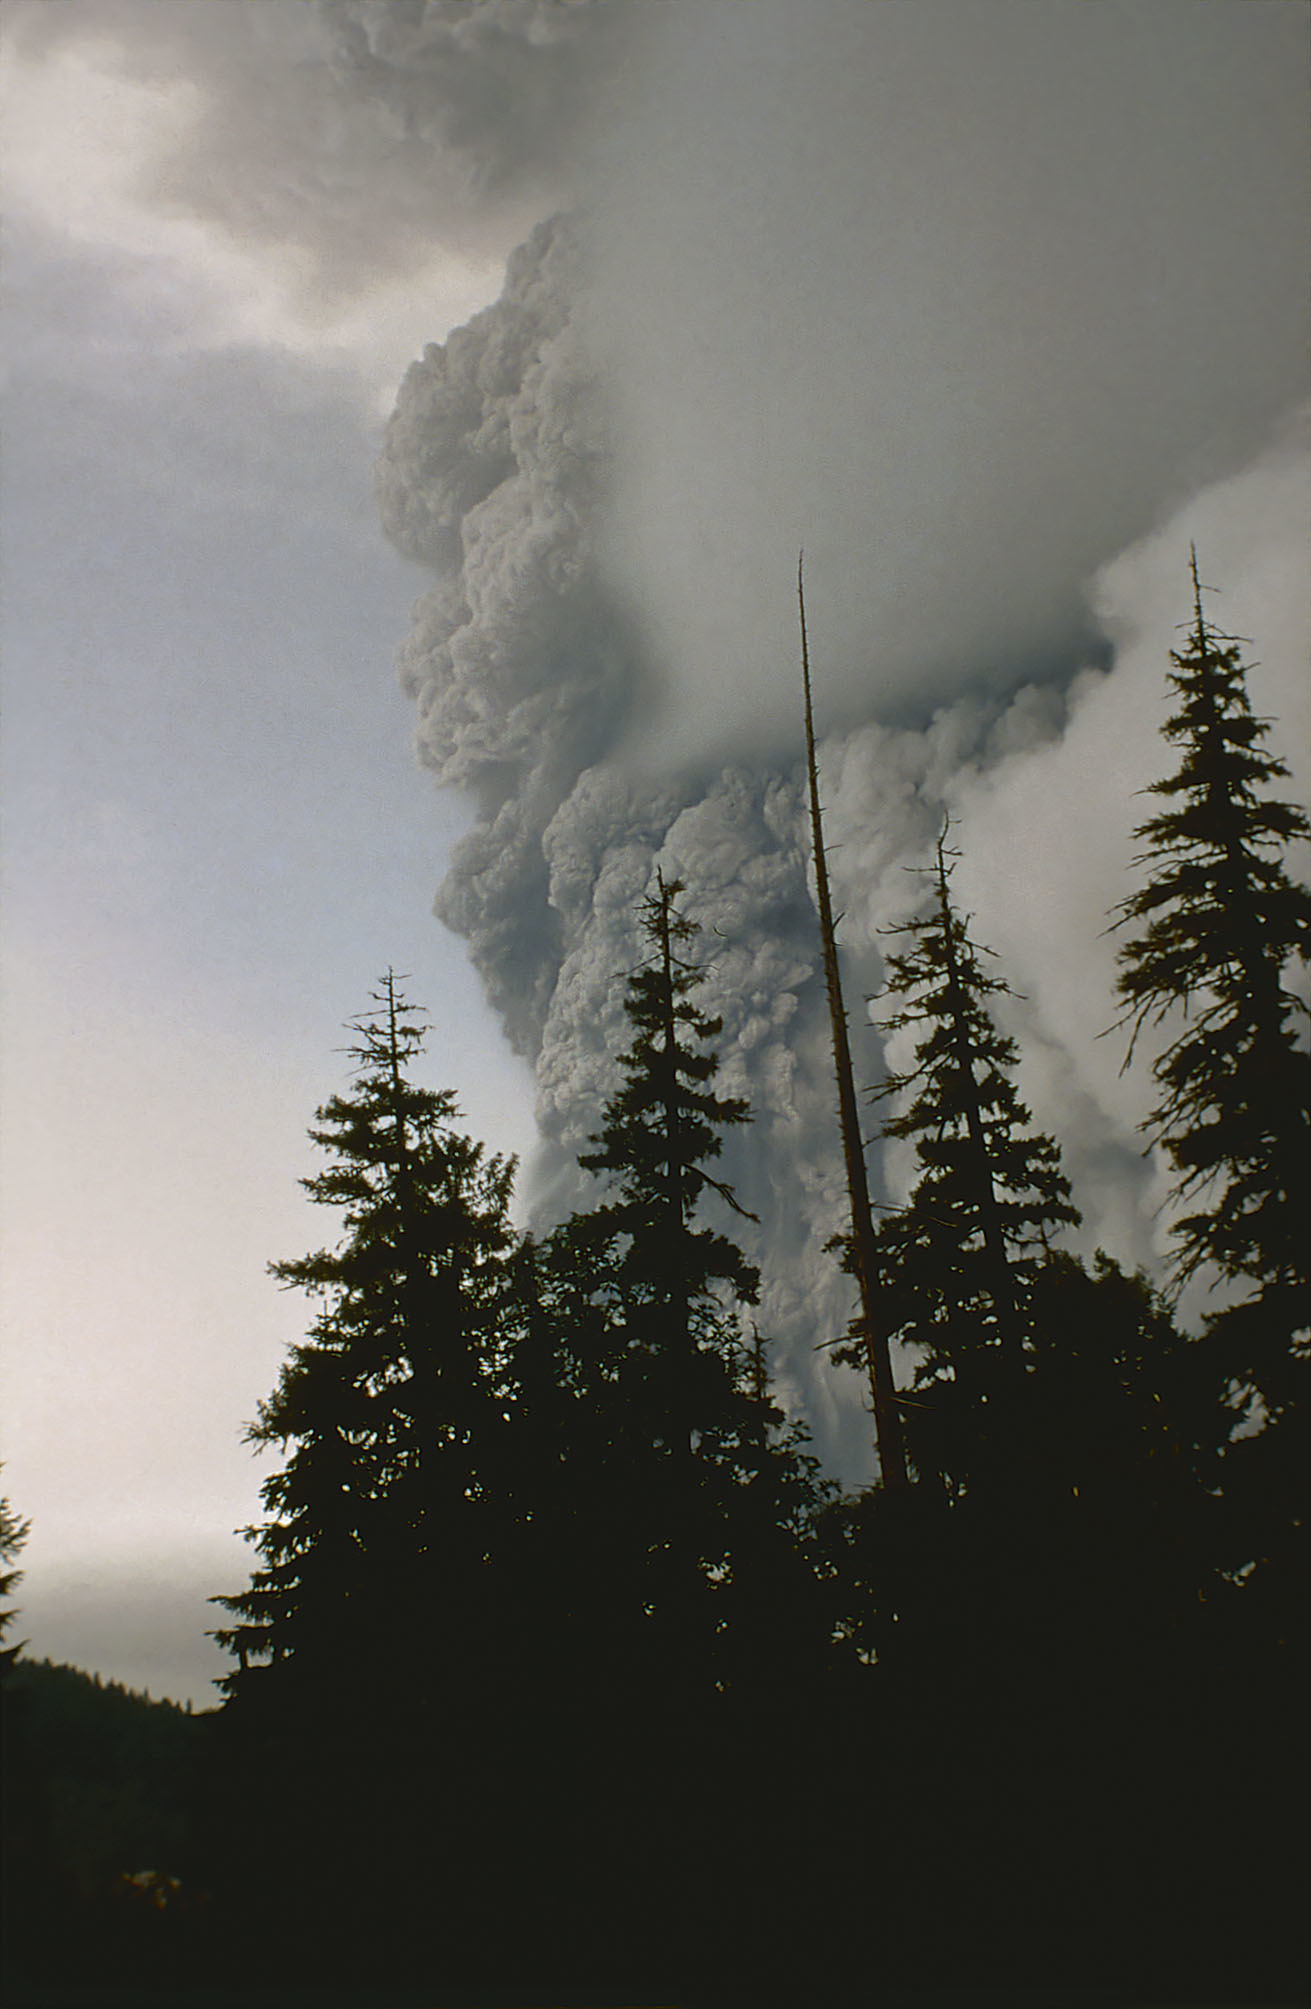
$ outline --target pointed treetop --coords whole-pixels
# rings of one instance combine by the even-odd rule
[[[1205,1263],[1230,1277],[1283,1275],[1297,1267],[1289,1250],[1305,1226],[1286,1202],[1306,1187],[1306,1053],[1294,1029],[1307,1007],[1289,972],[1311,949],[1311,891],[1291,878],[1283,858],[1289,844],[1311,837],[1311,822],[1300,805],[1273,797],[1269,784],[1289,776],[1288,766],[1263,747],[1271,725],[1252,711],[1240,638],[1222,634],[1206,620],[1195,548],[1189,553],[1194,605],[1187,646],[1171,650],[1168,677],[1175,699],[1163,736],[1181,750],[1177,769],[1148,789],[1162,807],[1133,832],[1143,847],[1133,861],[1144,881],[1114,909],[1113,929],[1133,928],[1117,955],[1118,1028],[1128,1028],[1126,1069],[1145,1026],[1167,1026],[1173,1036],[1151,1068],[1161,1094],[1141,1128],[1150,1145],[1159,1144],[1178,1175],[1173,1198],[1198,1204],[1174,1223],[1177,1287]]]

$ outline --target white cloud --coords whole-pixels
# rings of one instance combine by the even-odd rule
[[[365,272],[354,286],[329,291],[318,285],[314,249],[293,234],[248,234],[160,196],[169,163],[198,150],[204,130],[205,93],[185,74],[139,77],[124,69],[121,49],[101,41],[75,41],[25,56],[20,46],[6,50],[0,72],[6,212],[10,226],[44,233],[50,258],[115,253],[132,261],[171,315],[159,315],[157,347],[207,350],[240,345],[270,346],[355,369],[364,377],[380,410],[388,407],[403,369],[423,343],[466,319],[497,292],[512,228],[490,248],[415,245],[410,266]],[[315,193],[310,185],[301,200],[312,209]]]
[[[1128,1192],[1139,1125],[1153,1099],[1148,1036],[1133,1069],[1123,1074],[1124,1037],[1104,1034],[1114,1019],[1115,937],[1107,933],[1111,908],[1133,888],[1133,830],[1150,812],[1141,791],[1174,769],[1177,756],[1160,735],[1168,707],[1167,658],[1191,612],[1189,542],[1196,542],[1203,579],[1222,590],[1207,601],[1216,625],[1248,637],[1249,687],[1255,710],[1275,720],[1268,744],[1293,769],[1283,793],[1311,804],[1311,696],[1305,667],[1311,636],[1311,587],[1304,558],[1311,538],[1311,460],[1304,418],[1242,473],[1209,486],[1109,564],[1091,586],[1093,604],[1116,645],[1111,669],[1078,678],[1068,694],[1068,720],[1056,738],[981,772],[967,768],[947,793],[959,815],[960,885],[983,937],[999,951],[1016,988],[1026,993],[1027,1084],[1047,1124],[1069,1139],[1091,1233],[1128,1257],[1144,1257],[1143,1222],[1159,1254],[1165,1245],[1167,1220],[1152,1218],[1168,1182],[1158,1166],[1145,1191]],[[1306,871],[1305,855],[1291,859],[1292,869]]]

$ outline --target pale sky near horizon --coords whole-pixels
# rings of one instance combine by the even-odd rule
[[[305,1126],[342,1079],[343,1027],[390,964],[433,1019],[428,1075],[457,1091],[471,1131],[506,1152],[531,1145],[530,1081],[486,1011],[464,956],[431,916],[431,897],[468,812],[419,770],[391,659],[424,578],[384,542],[370,494],[371,465],[398,379],[411,354],[500,290],[501,262],[452,260],[334,324],[303,316],[272,261],[198,225],[171,223],[132,192],[133,176],[171,102],[76,45],[31,62],[8,50],[5,100],[4,811],[4,1492],[31,1524],[17,1630],[31,1651],[206,1702],[203,1591],[241,1583],[248,1553],[231,1531],[257,1514],[257,1467],[239,1437],[305,1314],[265,1273],[266,1262],[313,1247],[326,1230],[295,1185],[315,1165]]]
[[[512,66],[505,104],[487,94],[527,166],[471,151],[432,191],[412,157],[424,104],[398,95],[365,112],[318,88],[312,12],[301,0],[12,0],[1,21],[6,449],[2,460],[4,964],[0,1159],[5,1385],[0,1489],[31,1522],[16,1634],[32,1652],[207,1706],[224,1660],[203,1641],[210,1593],[240,1586],[249,1553],[233,1531],[258,1513],[259,1468],[240,1438],[306,1315],[265,1273],[330,1230],[299,1193],[314,1106],[342,1084],[344,1025],[388,964],[434,1021],[427,1077],[459,1096],[469,1130],[495,1150],[530,1154],[534,1083],[527,1064],[510,1053],[463,946],[431,914],[453,848],[475,816],[413,754],[414,708],[397,687],[393,658],[413,601],[433,583],[385,540],[371,491],[373,462],[406,364],[501,293],[506,256],[561,191],[552,184],[550,119],[609,88],[589,43],[536,95]],[[741,539],[795,538],[766,480],[819,427],[828,444],[806,477],[820,522],[817,571],[842,578],[839,520],[854,490],[824,483],[852,436],[886,425],[894,460],[924,432],[938,437],[914,508],[986,522],[964,543],[981,580],[997,569],[1038,611],[1018,642],[999,613],[997,649],[1046,644],[1075,577],[1106,631],[1138,649],[1154,694],[1118,717],[1092,692],[1068,739],[961,785],[966,814],[1032,852],[1034,800],[1047,810],[1135,730],[1137,759],[1154,732],[1157,668],[1178,596],[1176,544],[1198,525],[1208,535],[1292,723],[1306,587],[1293,577],[1307,446],[1287,418],[1308,394],[1285,299],[1269,359],[1239,319],[1144,412],[1132,370],[1139,348],[1168,353],[1176,276],[1133,236],[1139,210],[1195,223],[1174,148],[1142,118],[1121,158],[1108,112],[1104,149],[1120,178],[1088,219],[1087,258],[1054,240],[1034,188],[1019,191],[1024,214],[1014,270],[995,275],[978,250],[1016,199],[1019,152],[998,142],[973,100],[968,46],[939,105],[892,87],[883,116],[905,122],[904,187],[878,155],[870,171],[893,187],[878,337],[896,363],[939,339],[944,278],[920,244],[958,233],[977,319],[952,330],[942,358],[960,403],[911,373],[865,389],[867,335],[859,258],[832,273],[866,201],[863,183],[835,189],[846,145],[859,154],[861,65],[853,60],[833,120],[750,94],[761,86],[742,56],[743,14],[676,5],[623,76],[630,115],[584,149],[613,266],[592,334],[627,355],[622,419],[640,444],[615,492],[617,571],[688,685],[670,739],[745,735],[757,696],[739,679],[706,677],[701,566],[731,574],[724,605],[762,620],[727,522],[737,492]],[[1267,152],[1216,156],[1217,187],[1235,185],[1216,235],[1252,254],[1252,272],[1290,263],[1306,176],[1280,218],[1268,197],[1301,89],[1262,7],[1271,55],[1251,57],[1246,111],[1270,101]],[[1148,114],[1184,15],[1112,9],[1136,48]],[[1074,33],[1079,12],[1010,4],[1007,21],[1042,44],[1033,71],[1059,103],[1062,22]],[[1221,92],[1242,14],[1229,0],[1192,0],[1215,32],[1199,35],[1197,87]],[[988,910],[985,859],[976,869],[986,919],[1021,968],[1048,924],[1034,911]],[[1170,447],[1214,382],[1240,384],[1194,464]],[[939,587],[938,551],[911,508],[905,517],[910,605]],[[570,31],[536,0],[494,0],[526,48]],[[1004,80],[1007,117],[1045,121],[1021,60]],[[907,76],[933,74],[921,8],[904,12]],[[944,195],[929,160],[949,127],[962,164]],[[792,631],[777,688],[762,695],[761,718],[787,721]],[[810,240],[809,187],[777,131],[833,199]],[[1065,968],[1067,1022],[1100,1011]],[[1116,805],[1093,805],[1086,855],[1097,858]],[[980,33],[969,5],[933,0],[941,20]],[[1114,301],[1124,244],[1138,261],[1131,296]],[[677,496],[698,450],[710,457],[709,481]],[[830,24],[863,27],[849,0],[824,0]],[[832,325],[815,349],[809,303],[825,300]],[[1023,400],[1051,363],[1050,408]],[[1109,32],[1087,59],[1114,65],[1123,54]],[[373,18],[402,24],[408,10],[372,0]],[[913,623],[894,640],[916,674]],[[732,199],[699,206],[712,173]],[[785,44],[785,8],[759,0]],[[1055,1031],[1050,1072],[1070,1073]],[[973,412],[972,368],[990,381]],[[1049,450],[1050,411],[1069,425]]]

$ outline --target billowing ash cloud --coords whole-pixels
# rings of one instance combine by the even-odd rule
[[[849,1295],[823,1244],[842,1223],[842,1192],[801,783],[793,583],[797,542],[808,543],[816,675],[829,726],[821,749],[851,1004],[878,987],[882,929],[905,915],[945,809],[961,833],[961,895],[1013,971],[1026,1093],[1066,1143],[1094,1242],[1136,1261],[1160,1249],[1159,1174],[1134,1137],[1144,1098],[1098,1033],[1112,1015],[1104,912],[1121,893],[1138,788],[1155,772],[1165,654],[1186,605],[1187,536],[1211,535],[1205,559],[1269,660],[1274,712],[1296,678],[1294,570],[1244,557],[1240,526],[1261,514],[1263,554],[1295,544],[1307,458],[1295,443],[1171,517],[1185,497],[1256,454],[1303,383],[1299,193],[1305,193],[1297,38],[1279,9],[1035,5],[799,8],[670,2],[643,11],[606,136],[593,130],[574,162],[589,210],[540,225],[511,261],[503,297],[410,369],[388,433],[377,484],[388,534],[436,575],[400,654],[425,763],[475,799],[479,818],[438,897],[438,913],[464,938],[513,1040],[536,1064],[543,1147],[533,1189],[541,1223],[589,1194],[574,1159],[613,1083],[625,974],[639,955],[635,911],[657,868],[682,880],[709,959],[706,1005],[722,1014],[725,1080],[757,1113],[726,1156],[767,1271],[761,1327],[776,1337],[780,1384],[848,1475],[868,1471],[869,1429],[855,1381],[834,1377],[816,1350],[845,1324]],[[411,20],[449,28],[460,10],[358,9],[375,54]],[[905,1168],[874,1153],[879,1197],[896,1199]],[[867,1081],[880,1071],[878,1038],[857,1030],[857,1064]],[[1151,563],[1129,557],[1094,575],[1156,526]]]
[[[1311,216],[1305,13],[1295,8],[1218,0],[992,0],[992,4],[675,0],[642,11],[643,32],[592,165],[594,273],[585,315],[624,440],[605,526],[604,562],[641,617],[653,665],[669,692],[659,752],[777,755],[795,733],[790,594],[796,547],[805,543],[830,717],[916,716],[962,689],[1072,673],[1094,637],[1082,591],[1094,572],[1200,486],[1243,463],[1306,385],[1306,253]]]
[[[598,582],[592,548],[605,460],[594,380],[581,355],[572,322],[579,256],[571,229],[558,219],[541,224],[510,260],[503,297],[407,372],[378,467],[377,490],[384,527],[403,552],[439,572],[439,585],[419,602],[399,660],[405,689],[418,701],[418,752],[442,782],[472,790],[481,820],[462,845],[438,903],[442,918],[472,941],[476,962],[519,1050],[536,1052],[564,940],[560,915],[549,899],[544,834],[581,775],[613,742],[634,687],[627,625]]]
[[[364,94],[386,110],[398,135],[427,143],[444,155],[454,151],[475,187],[495,193],[567,172],[575,136],[632,20],[631,11],[602,0],[439,0],[318,0],[321,14],[333,32],[338,66]]]
[[[500,260],[533,222],[568,193],[568,155],[576,126],[621,51],[629,15],[601,0],[309,0],[7,0],[5,49],[21,65],[69,55],[169,95],[172,111],[137,191],[157,211],[199,219],[277,265],[308,313],[333,315],[377,285],[424,272],[441,255],[448,268]]]

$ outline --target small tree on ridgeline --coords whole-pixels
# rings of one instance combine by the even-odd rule
[[[1117,907],[1115,925],[1124,931],[1116,986],[1130,1036],[1126,1067],[1145,1027],[1164,1027],[1169,1040],[1152,1066],[1159,1097],[1142,1127],[1175,1172],[1174,1287],[1199,1276],[1223,1287],[1230,1301],[1207,1318],[1204,1343],[1235,1419],[1252,1416],[1264,1426],[1227,1450],[1225,1491],[1235,1509],[1233,1567],[1243,1568],[1306,1541],[1306,1381],[1311,1320],[1307,1222],[1311,1220],[1311,1059],[1306,1044],[1307,1003],[1290,979],[1311,951],[1311,891],[1289,877],[1288,846],[1311,837],[1304,811],[1270,793],[1290,770],[1264,748],[1270,722],[1253,714],[1240,640],[1217,629],[1205,615],[1195,549],[1191,557],[1194,607],[1185,645],[1170,653],[1173,708],[1163,732],[1182,754],[1176,771],[1150,788],[1164,806],[1135,831],[1144,883]]]
[[[30,1523],[20,1518],[13,1510],[7,1497],[0,1499],[0,1599],[9,1600],[24,1574],[16,1563],[17,1557],[25,1545],[30,1532]],[[0,1608],[0,1680],[11,1670],[22,1649],[22,1645],[10,1646],[5,1644],[5,1636],[16,1614],[16,1608],[7,1604]]]

